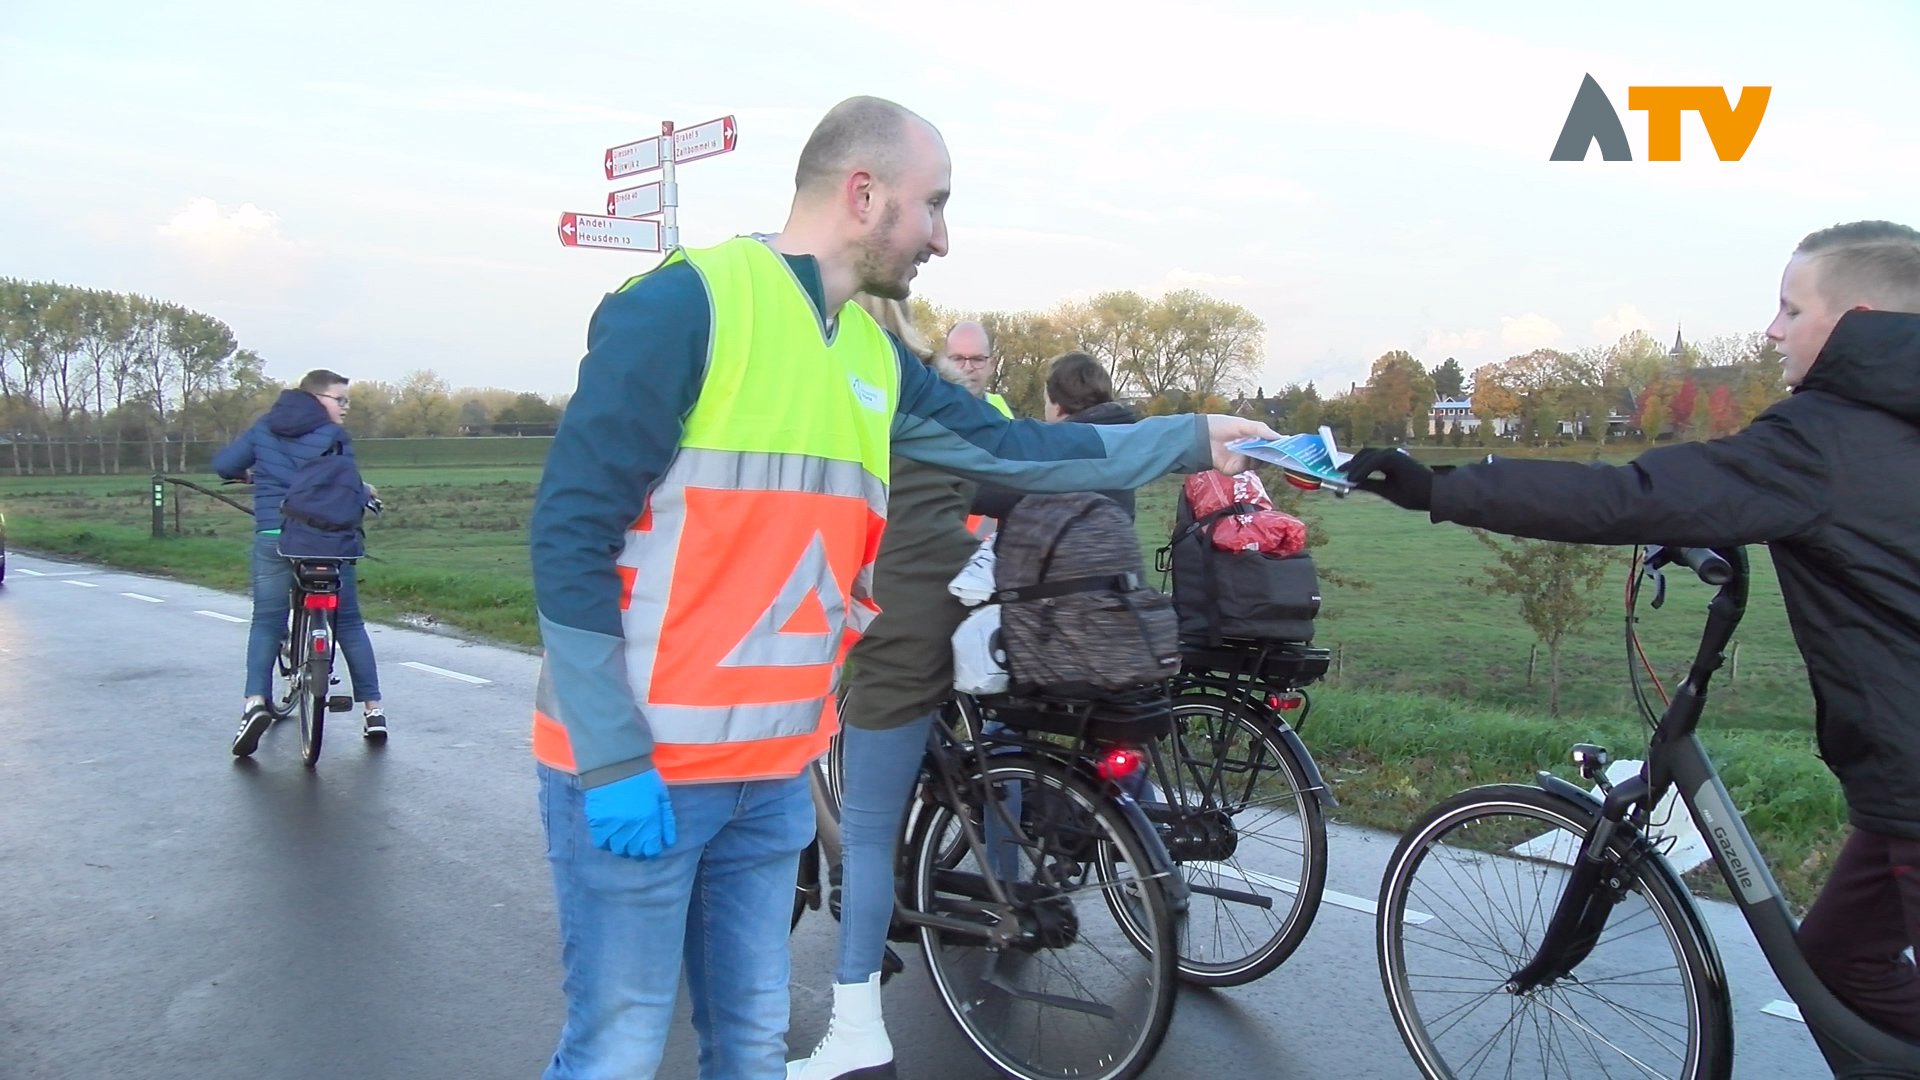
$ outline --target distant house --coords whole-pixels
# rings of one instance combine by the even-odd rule
[[[1429,436],[1446,436],[1455,432],[1472,433],[1480,429],[1483,420],[1474,413],[1471,395],[1461,399],[1442,399],[1434,402],[1430,408],[1428,430]],[[1512,437],[1518,434],[1522,426],[1519,417],[1498,417],[1491,421],[1490,432],[1497,437]]]
[[[1456,431],[1469,433],[1477,430],[1481,422],[1472,410],[1471,397],[1462,399],[1443,399],[1433,402],[1430,410],[1428,435],[1449,435]]]

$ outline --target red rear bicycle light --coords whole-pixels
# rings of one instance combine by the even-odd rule
[[[1115,747],[1108,750],[1096,764],[1096,772],[1103,780],[1116,781],[1129,777],[1139,771],[1143,763],[1142,756],[1139,751],[1128,747]]]
[[[1305,701],[1304,695],[1297,693],[1287,694],[1270,694],[1267,699],[1268,708],[1284,711],[1291,711],[1301,708]]]
[[[316,635],[313,639],[312,644],[313,651],[317,653],[324,653],[328,651],[329,646],[328,639],[323,636]]]
[[[304,605],[307,610],[337,610],[339,598],[337,594],[307,594],[304,599]]]

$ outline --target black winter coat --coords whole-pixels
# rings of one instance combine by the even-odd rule
[[[1727,438],[1655,448],[1620,468],[1545,461],[1496,460],[1435,476],[1431,518],[1527,537],[1593,544],[1658,543],[1697,546],[1769,543],[1793,633],[1809,670],[1820,753],[1841,781],[1856,827],[1920,840],[1920,425],[1920,315],[1863,311],[1844,315],[1796,394],[1763,412],[1746,430]]]

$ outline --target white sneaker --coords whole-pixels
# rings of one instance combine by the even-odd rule
[[[861,984],[834,984],[834,1012],[827,1032],[810,1057],[787,1063],[787,1080],[897,1080],[891,1044],[886,1034],[882,1017],[880,976],[878,972]]]

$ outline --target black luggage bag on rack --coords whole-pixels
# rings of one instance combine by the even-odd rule
[[[1182,643],[1217,648],[1230,639],[1276,642],[1311,642],[1321,599],[1313,559],[1305,554],[1279,558],[1252,552],[1228,552],[1213,546],[1214,525],[1229,515],[1253,512],[1257,507],[1239,503],[1196,520],[1183,492],[1178,499],[1175,528],[1169,544],[1158,552],[1158,570],[1172,573],[1172,593]]]

